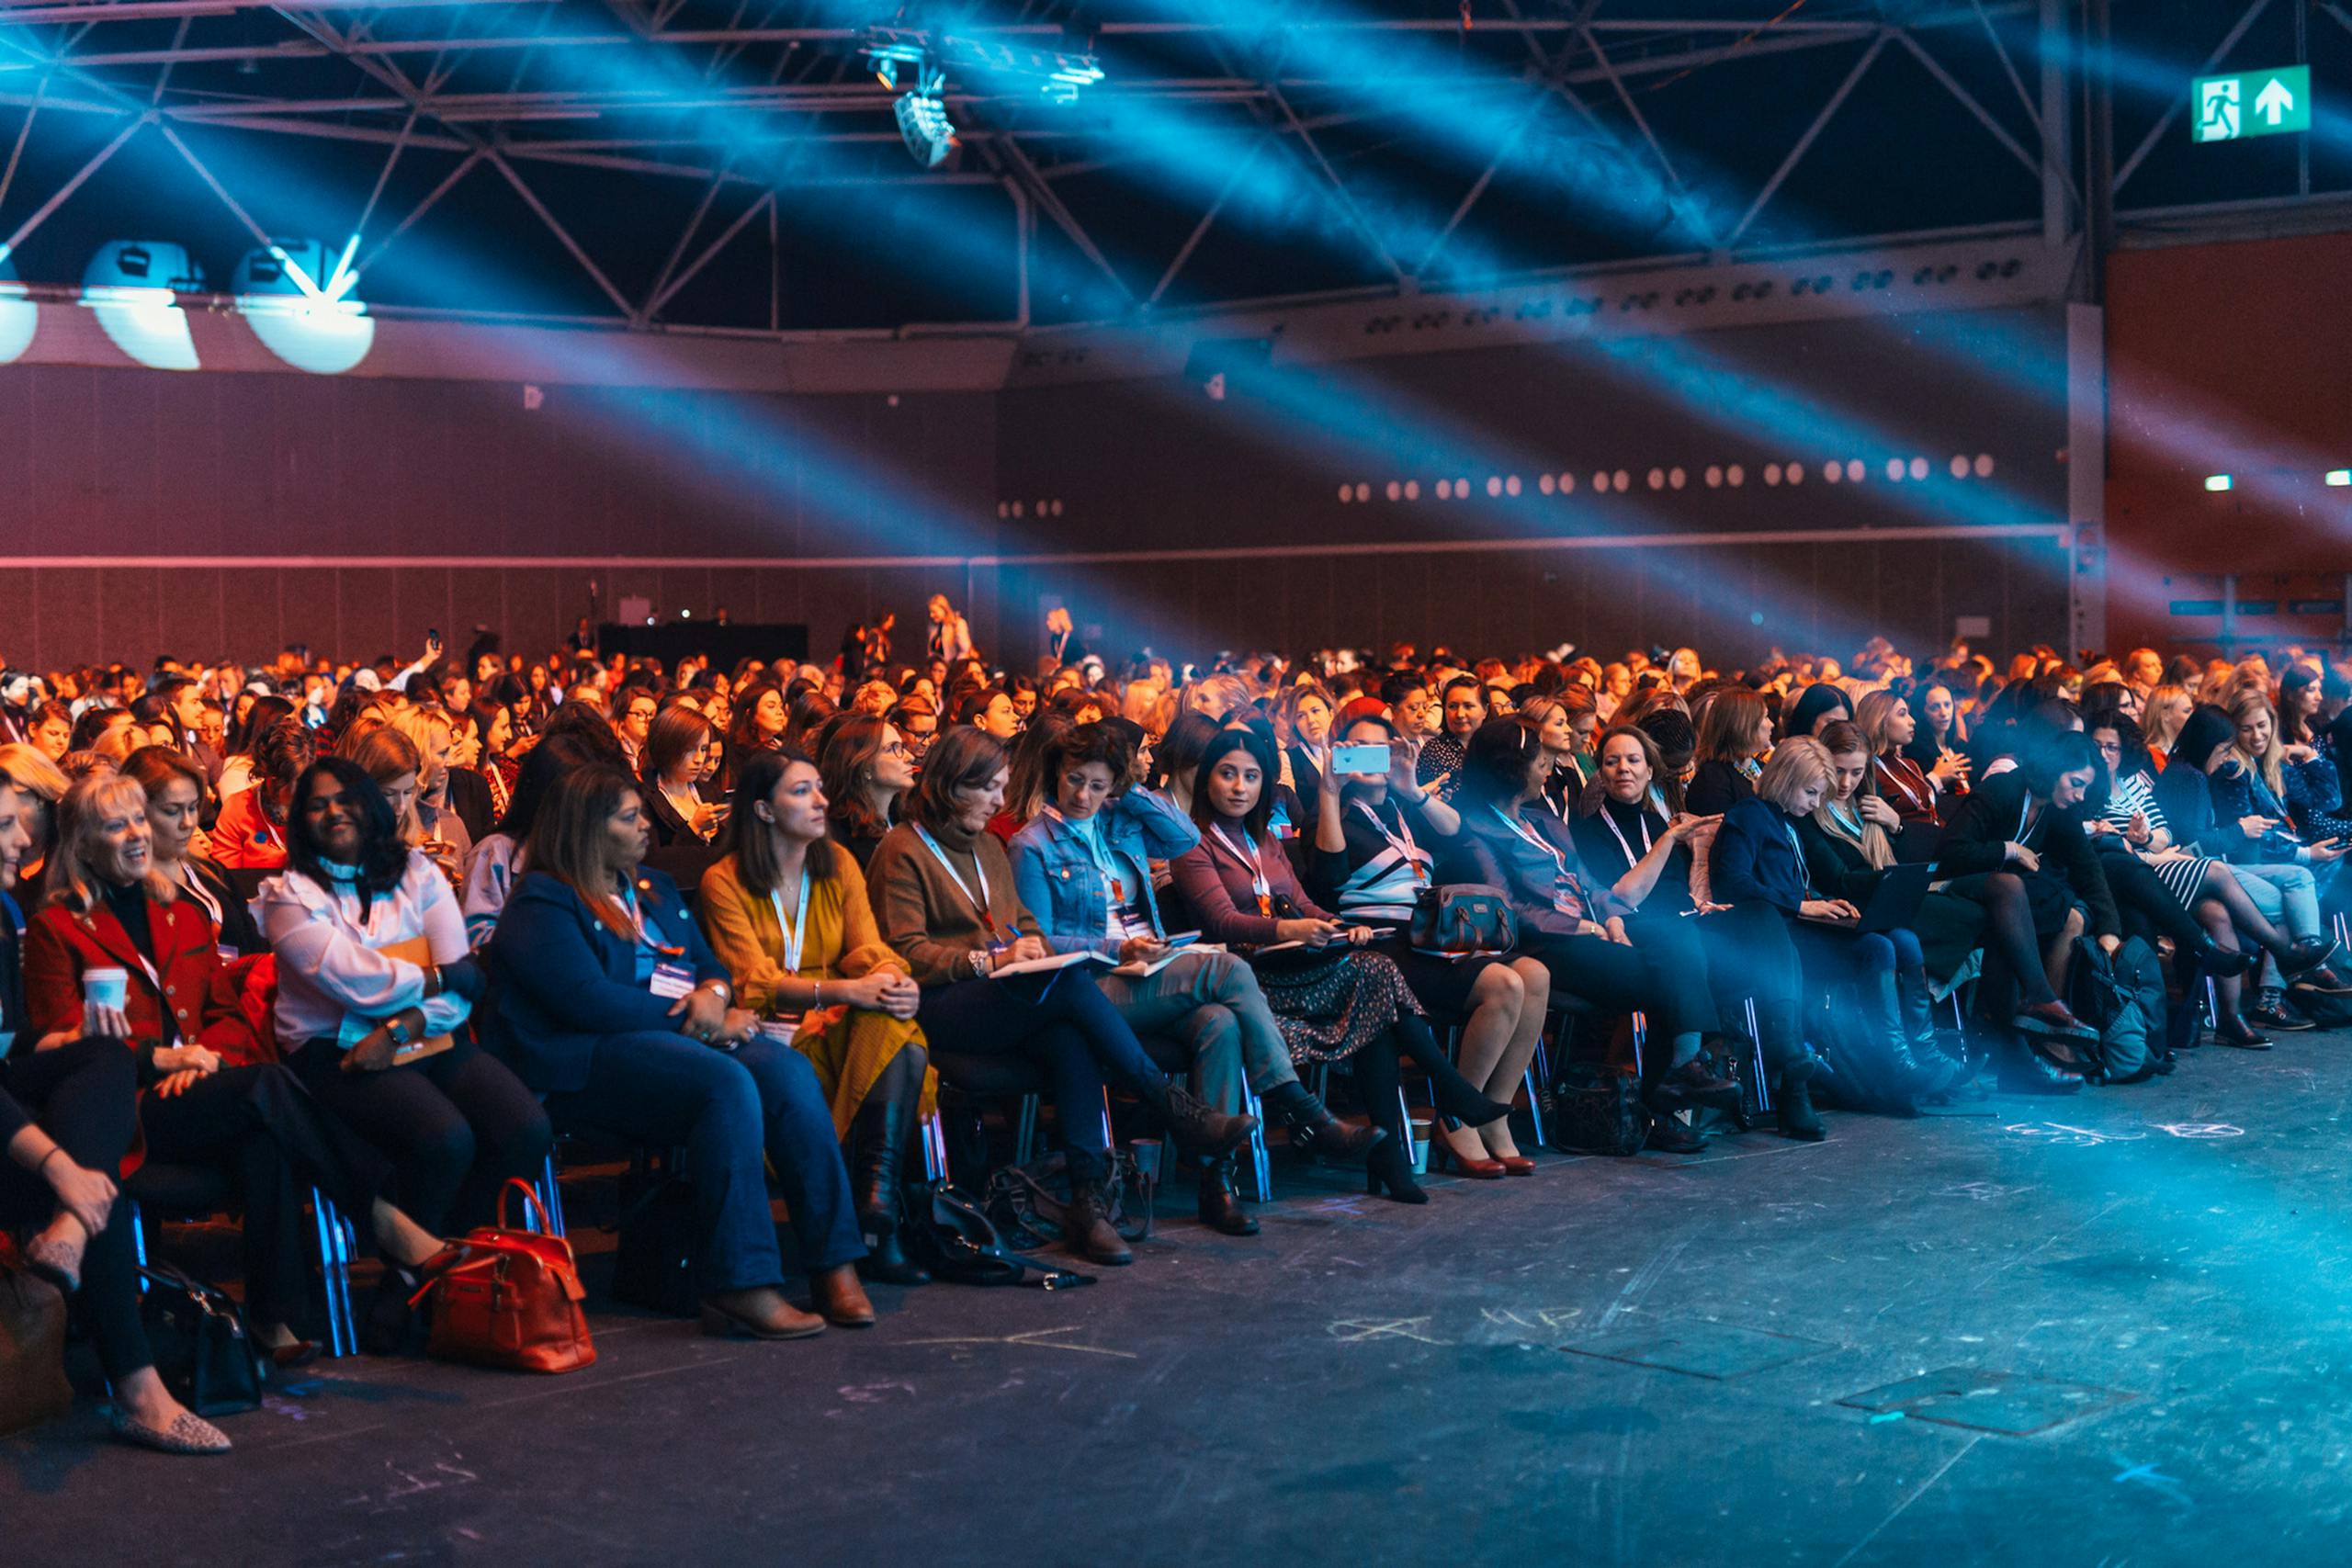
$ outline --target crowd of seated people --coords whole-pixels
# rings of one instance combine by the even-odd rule
[[[0,1215],[23,1267],[69,1293],[112,1389],[114,1431],[173,1453],[221,1452],[231,1440],[164,1386],[141,1324],[129,1202],[158,1169],[195,1167],[232,1195],[254,1340],[280,1365],[308,1360],[304,1190],[356,1217],[383,1269],[360,1335],[371,1354],[420,1348],[415,1307],[446,1237],[482,1222],[505,1179],[541,1177],[559,1136],[606,1137],[682,1151],[703,1329],[781,1339],[876,1321],[865,1285],[929,1282],[908,1235],[942,1105],[1035,1097],[1067,1176],[1061,1244],[1095,1264],[1134,1260],[1116,1218],[1121,1131],[1163,1134],[1192,1166],[1204,1225],[1255,1235],[1236,1166],[1267,1134],[1398,1202],[1428,1203],[1430,1169],[1489,1179],[1534,1172],[1512,1123],[1538,1060],[1614,1066],[1631,1085],[1650,1148],[1690,1153],[1754,1118],[1799,1141],[1828,1136],[1823,1110],[1897,1115],[1986,1089],[2059,1095],[2113,1079],[2072,983],[2137,942],[2228,1048],[2352,1018],[2352,988],[2335,967],[2352,768],[2352,680],[2313,650],[2204,662],[2143,649],[2077,665],[2040,649],[1998,666],[1962,647],[1919,667],[1880,638],[1843,663],[1808,655],[1720,672],[1698,653],[1471,660],[1416,647],[1106,665],[1060,615],[1035,670],[993,665],[942,597],[920,662],[892,662],[887,617],[823,662],[605,658],[584,623],[559,654],[509,658],[488,637],[464,654],[338,666],[294,649],[268,665],[119,665],[0,676]],[[2173,1071],[2201,1034],[2168,1020],[2140,1077]],[[785,1200],[805,1297],[788,1289],[771,1190]]]

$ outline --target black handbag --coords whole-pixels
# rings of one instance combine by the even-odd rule
[[[169,1265],[141,1267],[145,1291],[141,1308],[142,1323],[154,1352],[156,1371],[174,1396],[198,1416],[216,1416],[259,1408],[266,1370],[235,1301]]]
[[[1029,1285],[1051,1291],[1091,1285],[1095,1277],[1037,1263],[1008,1249],[984,1210],[949,1184],[937,1181],[908,1186],[902,1209],[901,1241],[910,1255],[939,1280],[978,1285]]]
[[[1418,900],[1410,925],[1410,946],[1419,953],[1451,955],[1506,953],[1517,945],[1516,920],[1505,890],[1489,885],[1456,884],[1426,888]]]
[[[1634,1077],[1607,1063],[1574,1062],[1564,1066],[1555,1091],[1555,1144],[1574,1153],[1621,1156],[1636,1155],[1645,1146],[1650,1131],[1651,1116],[1642,1100],[1640,1084]]]

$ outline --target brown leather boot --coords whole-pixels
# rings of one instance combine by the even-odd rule
[[[838,1326],[870,1327],[876,1322],[876,1313],[852,1265],[842,1265],[810,1274],[814,1306],[825,1320]]]
[[[763,1287],[718,1293],[703,1298],[700,1323],[704,1334],[723,1338],[739,1332],[756,1338],[779,1340],[810,1337],[824,1331],[825,1318],[797,1310],[773,1287]]]

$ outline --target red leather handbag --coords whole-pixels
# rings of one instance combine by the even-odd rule
[[[507,1201],[517,1190],[543,1226],[547,1219],[530,1185],[511,1178],[502,1191],[496,1226],[478,1228],[425,1265],[430,1276],[411,1304],[434,1297],[429,1353],[437,1358],[522,1371],[558,1373],[585,1368],[595,1361],[595,1351],[581,1304],[585,1296],[571,1248],[563,1237],[507,1227]]]

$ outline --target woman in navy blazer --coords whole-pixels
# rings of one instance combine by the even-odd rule
[[[720,1337],[739,1329],[765,1339],[818,1334],[827,1322],[863,1327],[875,1318],[852,1266],[865,1252],[827,1102],[809,1063],[733,1003],[727,969],[709,948],[669,875],[640,865],[652,832],[639,784],[617,768],[597,765],[561,776],[541,806],[525,850],[530,870],[511,895],[486,951],[498,984],[492,1034],[500,1052],[546,1103],[552,1119],[683,1145],[701,1235],[699,1272],[705,1332]],[[820,1315],[798,1312],[781,1295],[782,1268],[763,1168],[763,1156],[775,1168]]]

